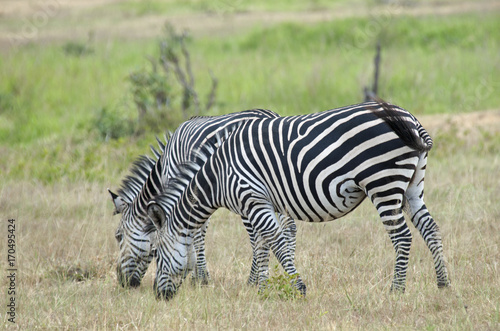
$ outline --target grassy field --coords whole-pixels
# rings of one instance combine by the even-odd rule
[[[500,216],[498,200],[500,186],[495,175],[500,169],[498,142],[493,153],[455,146],[460,152],[441,158],[431,156],[428,169],[426,202],[441,228],[452,284],[451,289],[437,290],[431,257],[418,233],[413,228],[414,242],[411,255],[406,293],[400,296],[389,294],[394,259],[393,248],[371,204],[366,202],[352,215],[333,223],[320,225],[299,223],[297,242],[297,266],[309,289],[305,300],[281,300],[275,297],[264,299],[258,295],[256,289],[245,285],[250,265],[251,252],[247,237],[239,219],[228,212],[220,211],[213,217],[207,240],[207,255],[213,282],[208,286],[200,287],[185,284],[174,301],[166,303],[155,299],[152,293],[153,274],[149,270],[141,288],[126,291],[117,285],[115,271],[116,244],[113,236],[117,220],[111,216],[111,206],[102,184],[93,182],[59,183],[50,186],[28,181],[4,186],[1,193],[3,214],[16,218],[18,241],[18,324],[22,329],[40,327],[131,329],[135,328],[196,329],[387,329],[492,330],[498,328],[500,321],[500,279],[498,271],[500,230],[497,220]],[[5,316],[2,324],[9,326]]]
[[[439,6],[427,0],[394,13],[379,1],[333,2],[319,1],[235,2],[233,7],[207,7],[201,1],[103,1],[91,1],[74,10],[63,8],[42,27],[39,36],[22,45],[0,52],[0,186],[2,282],[0,306],[7,307],[7,219],[16,219],[17,273],[16,281],[17,325],[12,325],[3,309],[1,326],[25,329],[152,329],[367,329],[492,330],[500,328],[500,224],[500,180],[500,105],[499,82],[500,16],[497,5],[488,11],[469,8],[490,2],[443,2]],[[105,109],[118,121],[135,121],[136,115],[127,78],[132,71],[148,68],[146,57],[157,52],[157,36],[138,38],[135,33],[103,36],[108,25],[110,31],[127,19],[136,30],[149,20],[200,19],[216,14],[223,14],[227,29],[211,26],[195,28],[190,47],[201,91],[209,85],[209,67],[219,79],[218,101],[211,115],[258,107],[273,109],[283,115],[308,113],[362,101],[362,87],[371,83],[375,42],[382,41],[381,96],[416,113],[436,141],[430,155],[426,183],[426,203],[441,229],[453,287],[437,291],[431,256],[415,230],[405,295],[389,295],[394,259],[393,248],[372,206],[367,201],[350,216],[330,224],[298,224],[297,267],[309,289],[306,300],[282,300],[275,296],[265,299],[246,283],[251,261],[250,245],[239,218],[222,209],[213,217],[207,239],[207,257],[212,278],[210,286],[200,287],[186,284],[172,303],[157,301],[152,294],[152,269],[139,289],[127,290],[118,287],[115,272],[117,249],[114,234],[119,217],[112,217],[112,205],[105,188],[116,188],[136,155],[147,153],[156,132],[107,140],[102,138],[96,121]],[[285,17],[291,13],[338,12],[350,13],[345,17],[301,23],[294,19],[262,24],[258,17],[271,13]],[[1,18],[0,29],[12,34],[21,31],[24,23],[8,13]],[[72,26],[86,18],[83,37],[71,37]],[[78,56],[68,50],[70,45],[85,46],[89,51]],[[231,17],[242,19],[245,14],[245,25],[231,24]],[[447,15],[441,12],[452,3],[455,9]],[[428,14],[424,9],[433,8],[441,14]],[[179,123],[165,123],[165,128],[174,128]],[[360,8],[368,15],[352,15]],[[87,35],[91,30],[95,37],[87,43]]]

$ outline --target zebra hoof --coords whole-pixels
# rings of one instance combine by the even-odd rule
[[[141,282],[141,280],[135,277],[131,277],[133,278],[130,278],[129,283],[130,287],[135,288],[140,286]]]
[[[451,286],[450,282],[448,281],[438,281],[437,285],[439,289],[447,288]]]
[[[205,286],[209,285],[209,282],[210,278],[208,277],[192,277],[191,280],[191,284],[194,285],[198,285]]]
[[[122,287],[127,288],[129,287],[134,288],[139,287],[141,283],[141,279],[133,275],[130,276],[124,275],[120,272],[118,272],[118,280]]]
[[[306,295],[306,286],[305,284],[301,284],[298,288],[298,290],[302,297],[305,297]]]
[[[250,286],[257,286],[258,284],[257,280],[255,279],[249,278],[247,281],[247,285]]]
[[[162,299],[167,301],[172,300],[176,293],[176,291],[170,290],[164,289],[166,290],[157,290],[159,289],[155,290],[156,294],[156,298],[159,300],[163,300]]]
[[[391,287],[390,292],[392,293],[399,294],[403,294],[405,291],[405,286],[399,285],[394,285],[394,283]]]

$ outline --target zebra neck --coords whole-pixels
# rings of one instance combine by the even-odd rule
[[[140,192],[137,197],[133,201],[133,206],[132,210],[135,215],[141,217],[147,215],[147,204],[150,200],[156,196],[161,193],[161,175],[162,171],[161,158],[157,160],[155,165],[151,171]]]
[[[216,192],[211,192],[215,190],[207,189],[211,186],[202,185],[204,184],[199,185],[201,179],[201,184],[206,178],[203,176],[198,176],[199,172],[186,188],[177,204],[173,212],[174,214],[174,219],[181,221],[186,228],[191,229],[196,229],[202,226],[219,207],[215,202]],[[197,177],[201,177],[197,181]]]

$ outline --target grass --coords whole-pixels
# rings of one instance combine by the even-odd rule
[[[133,105],[127,76],[132,72],[148,65],[147,56],[156,52],[156,40],[96,42],[91,45],[92,52],[75,56],[65,50],[65,45],[29,45],[0,59],[0,142],[5,155],[0,164],[4,178],[35,179],[49,184],[56,178],[107,181],[115,168],[122,172],[132,160],[109,163],[109,154],[121,153],[128,157],[142,153],[158,132],[150,132],[145,137],[125,139],[104,145],[96,120],[105,112],[110,118],[133,122],[138,114]],[[362,101],[362,87],[371,83],[375,38],[367,38],[366,31],[376,22],[383,23],[374,18],[356,18],[309,25],[287,23],[265,28],[259,28],[234,36],[217,36],[194,39],[191,46],[194,67],[201,91],[208,91],[209,67],[219,79],[218,102],[210,114],[214,115],[258,107],[272,109],[283,115],[310,113]],[[500,73],[498,49],[500,25],[497,13],[451,15],[444,20],[440,17],[393,17],[376,31],[382,42],[382,58],[380,94],[386,99],[407,108],[417,115],[458,112],[496,108],[500,102],[500,95],[493,92],[499,88],[496,78]],[[37,163],[27,161],[22,156],[29,152]],[[164,123],[165,128],[174,129],[178,123]]]
[[[257,294],[257,289],[245,285],[250,266],[251,251],[246,234],[238,218],[222,209],[212,219],[207,239],[207,254],[212,280],[209,286],[199,287],[186,283],[172,302],[157,302],[152,293],[152,270],[148,271],[142,286],[134,290],[124,290],[118,286],[115,274],[116,243],[113,237],[117,219],[111,216],[112,210],[108,195],[103,186],[95,182],[63,183],[46,186],[33,182],[9,183],[1,188],[0,199],[5,215],[16,218],[19,274],[18,281],[18,326],[25,329],[37,326],[44,328],[152,328],[160,326],[169,329],[189,328],[194,329],[332,329],[336,328],[403,329],[496,329],[500,322],[498,299],[500,295],[499,255],[500,229],[496,220],[500,215],[498,202],[499,186],[490,176],[500,170],[499,154],[479,152],[467,147],[460,152],[443,158],[430,155],[426,185],[426,202],[441,228],[452,284],[452,289],[437,290],[431,257],[418,233],[412,228],[414,238],[410,261],[406,293],[402,295],[389,295],[394,259],[393,248],[371,204],[367,201],[351,215],[330,224],[312,224],[298,223],[297,252],[297,267],[308,287],[306,299],[282,300],[275,296],[265,299]]]
[[[18,271],[17,296],[18,328],[105,329],[294,329],[408,329],[451,330],[496,329],[500,326],[499,209],[500,138],[498,130],[463,133],[454,125],[432,129],[435,145],[430,155],[426,181],[426,203],[441,228],[453,288],[437,291],[431,256],[415,230],[405,295],[389,295],[394,259],[393,248],[373,208],[367,201],[350,216],[329,224],[298,224],[297,267],[309,290],[305,299],[283,300],[277,294],[264,299],[255,288],[245,286],[252,255],[247,235],[237,217],[221,209],[213,218],[207,237],[207,255],[212,281],[206,288],[185,284],[173,302],[158,302],[152,294],[153,266],[141,287],[130,291],[118,287],[115,272],[117,246],[114,237],[118,219],[114,217],[106,187],[116,188],[136,155],[147,153],[155,131],[143,136],[104,140],[97,130],[96,119],[108,113],[111,119],[136,120],[127,81],[128,73],[149,65],[145,57],[157,51],[155,39],[129,40],[32,43],[0,57],[0,201],[3,218],[16,218]],[[201,91],[209,84],[208,67],[219,78],[219,101],[212,115],[256,107],[270,108],[284,115],[308,113],[357,102],[362,100],[362,87],[371,82],[375,36],[382,41],[381,95],[420,116],[498,108],[500,97],[498,93],[500,25],[497,12],[438,16],[373,16],[310,24],[286,23],[223,34],[194,38],[190,48]],[[108,5],[112,20],[172,10],[178,13],[206,11],[200,2],[127,1]],[[300,2],[284,1],[242,3],[238,11],[322,9],[323,1]],[[65,28],[74,24],[77,16],[59,16],[52,24]],[[6,241],[0,240],[0,258],[6,262]],[[6,264],[2,264],[2,290],[6,284]],[[0,26],[14,26],[21,24],[7,19]],[[6,314],[2,314],[1,326],[10,327]],[[90,52],[67,52],[86,46]],[[6,239],[6,223],[0,231]],[[345,6],[344,0],[330,6]],[[177,123],[165,123],[165,127],[175,127]],[[0,305],[6,304],[3,294]]]

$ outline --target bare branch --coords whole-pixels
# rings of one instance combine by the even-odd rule
[[[185,69],[187,73],[189,81],[186,89],[188,90],[193,100],[195,109],[195,115],[198,116],[200,112],[200,106],[198,96],[194,88],[195,84],[194,76],[192,72],[191,66],[190,55],[186,47],[185,40],[187,35],[185,31],[180,37],[179,42],[180,40],[181,49],[183,56],[184,54]],[[190,95],[184,94],[188,97]]]
[[[376,54],[374,60],[374,78],[372,87],[370,90],[366,85],[364,88],[364,101],[375,101],[379,99],[378,94],[378,87],[379,73],[380,61],[381,57],[380,55],[381,49],[380,42],[381,41],[377,42],[376,50]]]
[[[209,92],[207,103],[205,109],[207,111],[214,105],[215,101],[216,94],[216,90],[218,86],[218,81],[211,70],[209,70],[210,78],[211,76],[212,85],[210,93]]]
[[[376,55],[374,61],[375,70],[374,77],[373,87],[372,89],[374,94],[377,95],[378,95],[378,88],[379,72],[379,68],[381,56],[380,55],[381,50],[380,41],[377,42],[376,51]]]

